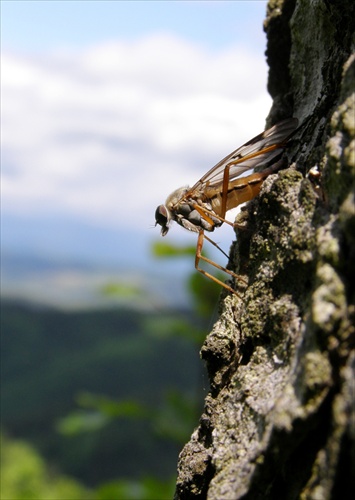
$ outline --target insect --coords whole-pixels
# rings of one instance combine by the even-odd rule
[[[225,223],[235,226],[232,222],[225,219],[226,212],[251,199],[258,195],[262,184],[266,177],[279,169],[284,162],[279,159],[288,141],[297,128],[298,121],[295,117],[278,123],[249,141],[224,158],[212,168],[192,187],[182,187],[174,191],[167,199],[164,205],[158,205],[155,214],[156,224],[161,225],[161,235],[164,236],[168,233],[172,220],[188,230],[198,233],[195,262],[195,269],[222,286],[234,294],[239,295],[231,287],[203,269],[199,265],[201,259],[218,269],[223,271],[236,279],[240,278],[234,272],[221,266],[202,254],[203,243],[205,239],[221,250],[217,244],[205,234],[205,231],[210,232]],[[256,168],[263,168],[263,170],[247,174],[249,171]]]

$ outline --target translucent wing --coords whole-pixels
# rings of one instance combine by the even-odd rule
[[[252,139],[236,150],[224,158],[211,169],[194,185],[184,197],[188,197],[191,193],[197,190],[202,190],[208,187],[216,187],[222,183],[225,169],[229,164],[229,179],[230,181],[240,176],[249,170],[263,165],[269,162],[281,153],[287,141],[297,127],[299,121],[295,118],[291,118],[280,122]]]

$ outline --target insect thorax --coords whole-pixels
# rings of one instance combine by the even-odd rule
[[[211,203],[207,200],[203,200],[197,195],[193,198],[184,198],[184,196],[190,189],[186,187],[177,190],[170,195],[166,202],[166,205],[173,219],[179,224],[190,231],[198,232],[202,229],[210,232],[223,223],[220,220],[212,215],[213,211]]]

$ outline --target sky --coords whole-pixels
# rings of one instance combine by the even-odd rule
[[[40,254],[60,251],[79,256],[80,252],[111,247],[111,255],[130,264],[146,257],[148,243],[159,237],[159,228],[153,229],[155,208],[177,187],[193,184],[220,159],[263,130],[272,101],[266,91],[267,73],[265,55],[266,41],[262,26],[266,11],[266,1],[31,1],[1,0],[1,183],[3,235],[3,250],[29,249]],[[166,238],[176,241],[185,232],[177,225]],[[121,235],[117,245],[112,240],[105,245],[105,233]]]

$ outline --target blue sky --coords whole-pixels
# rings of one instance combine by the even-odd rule
[[[120,263],[126,270],[137,267],[137,262],[149,266],[149,248],[152,241],[159,238],[159,229],[154,227],[154,211],[176,187],[194,183],[221,158],[262,130],[272,101],[266,92],[267,68],[264,55],[266,42],[262,27],[267,4],[262,1],[207,2],[91,1],[5,1],[1,1],[2,111],[1,189],[2,193],[2,247],[7,253],[30,251],[37,256],[84,259],[100,259],[107,263]],[[195,237],[175,225],[166,237],[169,242],[195,242]],[[215,239],[228,249],[233,237],[231,228],[218,229]]]
[[[178,34],[183,38],[196,42],[215,50],[237,42],[259,50],[265,39],[261,28],[266,10],[266,0],[206,1],[163,0],[153,1],[104,1],[89,1],[51,0],[47,1],[15,0],[1,0],[2,17],[2,36],[3,50],[49,51],[62,47],[79,48],[110,39],[121,38],[131,40],[161,31],[168,31]]]

